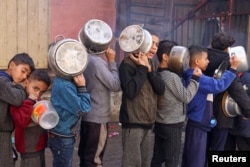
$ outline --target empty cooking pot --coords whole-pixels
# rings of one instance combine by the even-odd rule
[[[248,70],[249,69],[248,58],[245,51],[244,47],[240,46],[235,46],[237,47],[230,47],[229,50],[229,55],[231,56],[236,55],[239,60],[240,60],[240,63],[237,69],[238,72],[243,72]]]
[[[174,46],[171,50],[169,57],[169,62],[168,66],[169,70],[179,75],[182,75],[183,72],[189,68],[189,62],[190,56],[187,48],[182,46]]]
[[[50,46],[48,56],[48,62],[49,66],[51,69],[57,76],[68,79],[80,74],[84,71],[87,65],[88,61],[88,55],[85,48],[79,41],[72,39],[67,38],[63,38],[63,39],[59,41],[55,41],[55,43],[54,44]]]
[[[119,44],[121,49],[126,52],[131,53],[138,53],[140,52],[147,53],[150,49],[152,45],[152,37],[150,33],[139,25],[129,25],[131,26],[127,26],[121,33],[119,39]]]
[[[87,52],[88,52],[92,54],[100,54],[104,53],[109,46],[111,42],[113,35],[112,30],[108,24],[101,20],[95,19],[91,19],[82,27],[78,34],[78,38],[81,43],[87,48]]]
[[[228,93],[229,92],[225,92],[222,99],[222,109],[225,116],[230,117],[234,117],[240,115],[241,115],[241,110],[237,103],[233,100],[235,99],[232,99]]]

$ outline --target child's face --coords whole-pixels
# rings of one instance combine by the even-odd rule
[[[198,59],[197,63],[198,69],[199,67],[202,71],[206,70],[207,67],[209,62],[207,52],[202,52],[200,57]]]
[[[17,65],[13,62],[11,62],[10,65],[9,70],[10,68],[10,73],[12,74],[10,74],[13,79],[14,82],[17,83],[24,82],[22,81],[26,80],[29,75],[30,75],[31,71],[30,66],[27,64],[21,64]]]
[[[31,79],[30,81],[28,78],[26,85],[25,90],[26,88],[26,92],[28,96],[32,96],[34,98],[31,98],[35,100],[39,99],[48,88],[48,86],[45,82],[37,80]]]
[[[158,37],[154,35],[152,35],[152,44],[151,48],[147,54],[148,58],[152,59],[156,53],[158,49],[159,41],[159,37]]]

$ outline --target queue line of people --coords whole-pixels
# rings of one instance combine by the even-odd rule
[[[46,147],[46,141],[48,136],[48,145],[53,155],[53,167],[70,167],[72,163],[76,134],[80,133],[80,140],[78,153],[81,167],[101,166],[107,142],[107,124],[110,120],[110,91],[122,91],[122,100],[119,119],[122,124],[122,145],[123,151],[121,167],[160,166],[165,162],[165,166],[178,167],[181,141],[181,132],[187,115],[187,121],[182,162],[182,167],[201,167],[206,166],[206,158],[213,136],[209,134],[221,121],[217,118],[218,123],[214,124],[210,122],[216,115],[213,109],[217,102],[221,102],[212,96],[229,89],[238,78],[236,74],[239,61],[236,56],[231,56],[229,60],[230,67],[225,72],[220,79],[204,75],[209,64],[208,49],[194,44],[188,48],[190,56],[190,68],[184,74],[183,78],[172,72],[168,68],[169,59],[171,48],[179,44],[173,41],[165,40],[160,41],[158,36],[152,33],[153,42],[149,53],[128,54],[118,68],[115,59],[115,52],[108,47],[104,57],[89,55],[90,60],[84,73],[69,79],[63,79],[57,75],[52,86],[51,101],[60,117],[58,125],[47,133],[38,125],[34,125],[30,117],[33,105],[49,87],[51,82],[47,73],[41,70],[34,70],[34,63],[28,54],[17,54],[11,59],[7,70],[0,73],[1,92],[0,97],[0,104],[4,114],[0,121],[1,146],[0,153],[0,166],[14,166],[11,143],[11,136],[15,125],[17,140],[16,145],[17,151],[21,153],[21,167],[38,166],[45,166],[45,160],[44,151]],[[243,119],[247,119],[250,114],[243,104]],[[158,58],[159,64],[152,58],[156,54]],[[154,148],[152,139],[153,131],[155,135]],[[229,128],[223,136],[227,139]],[[218,145],[224,149],[225,142]],[[184,85],[180,79],[184,79]],[[27,137],[32,135],[34,138]]]

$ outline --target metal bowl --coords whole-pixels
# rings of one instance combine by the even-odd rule
[[[238,72],[243,72],[248,70],[249,68],[248,58],[245,51],[244,47],[240,46],[235,46],[237,47],[230,47],[229,50],[229,55],[231,56],[236,55],[237,57],[240,61],[240,63],[237,69]]]
[[[131,26],[127,26],[121,33],[119,39],[119,44],[121,49],[126,52],[131,53],[136,53],[140,52],[147,53],[150,49],[152,45],[152,37],[150,33],[139,25],[129,25]]]
[[[190,56],[187,48],[182,46],[174,46],[171,50],[169,58],[169,62],[168,66],[169,70],[179,75],[182,75],[183,72],[189,68],[189,62]]]
[[[232,99],[228,93],[229,92],[225,92],[222,99],[222,109],[225,116],[230,117],[234,117],[240,115],[241,115],[241,110],[237,103],[233,100],[235,99]]]

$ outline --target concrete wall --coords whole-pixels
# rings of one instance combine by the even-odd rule
[[[116,0],[51,0],[51,30],[50,39],[52,43],[57,35],[62,35],[66,37],[66,38],[70,38],[77,39],[77,35],[81,28],[88,20],[93,19],[99,19],[104,21],[111,26],[113,32],[115,32],[116,16]]]

